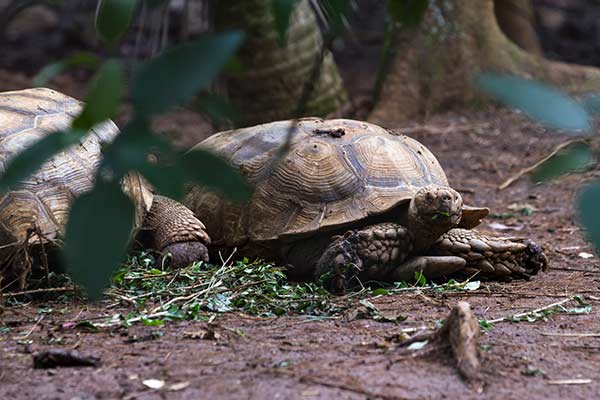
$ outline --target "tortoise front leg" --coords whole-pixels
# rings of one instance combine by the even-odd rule
[[[547,261],[546,257],[540,246],[528,239],[509,239],[483,234],[473,230],[457,229],[452,229],[441,237],[430,249],[431,254],[436,255],[460,257],[467,261],[463,273],[471,275],[477,273],[480,277],[495,278],[529,277],[546,268]]]
[[[421,257],[407,258],[412,250],[413,239],[407,229],[402,225],[391,223],[381,223],[357,230],[348,231],[342,236],[335,237],[333,241],[326,249],[317,263],[316,272],[317,280],[333,292],[344,291],[355,279],[368,280],[392,281],[413,279],[415,272],[421,271],[428,277],[435,277],[450,274],[465,266],[465,261],[458,257]]]
[[[195,216],[193,212],[179,202],[163,196],[155,195],[150,210],[144,220],[142,229],[148,233],[150,238],[150,245],[161,253],[161,260],[170,254],[172,266],[176,268],[186,267],[193,262],[198,261],[208,262],[209,257],[206,245],[210,244],[210,239],[205,230],[204,224]]]

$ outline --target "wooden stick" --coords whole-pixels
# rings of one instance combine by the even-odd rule
[[[570,337],[578,337],[576,338],[585,337],[600,337],[600,333],[575,333],[577,332],[569,333],[560,333],[546,332],[542,332],[541,335],[546,336]]]
[[[592,383],[592,379],[566,379],[564,380],[552,380],[547,382],[548,384],[553,385],[573,385],[588,384]]]
[[[572,296],[568,298],[548,305],[537,309],[504,317],[499,318],[492,320],[488,320],[487,322],[492,324],[510,320],[516,318],[524,317],[532,313],[538,313],[543,311],[548,310],[566,303],[574,299],[576,297]]]
[[[498,187],[499,190],[503,190],[518,180],[525,175],[532,172],[549,159],[555,155],[561,150],[570,145],[574,143],[587,143],[587,141],[583,139],[572,139],[556,146],[550,153],[534,164],[519,171],[513,175],[505,181],[500,185]]]
[[[43,288],[31,290],[15,292],[11,292],[3,293],[4,296],[10,296],[14,297],[26,295],[45,293],[62,292],[69,292],[77,290],[75,287],[59,287],[57,288]]]

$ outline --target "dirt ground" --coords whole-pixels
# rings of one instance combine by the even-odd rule
[[[236,313],[220,314],[211,322],[178,322],[157,328],[140,326],[89,332],[64,328],[63,324],[82,319],[95,320],[118,313],[127,313],[127,308],[106,309],[108,303],[78,304],[35,302],[22,306],[5,308],[0,318],[0,398],[7,399],[277,399],[402,399],[475,398],[588,399],[600,397],[600,271],[598,259],[578,256],[581,252],[593,253],[576,222],[572,205],[575,193],[585,181],[600,175],[598,170],[569,176],[540,187],[524,179],[499,192],[498,185],[522,168],[534,163],[567,137],[555,135],[507,110],[491,110],[438,116],[422,124],[401,128],[431,148],[445,167],[452,185],[464,194],[467,203],[490,206],[493,213],[514,215],[505,219],[488,219],[481,228],[501,235],[529,237],[544,246],[549,260],[549,269],[528,281],[485,283],[477,291],[456,293],[412,293],[376,297],[370,301],[382,310],[396,310],[409,317],[402,323],[380,322],[368,318],[343,316],[321,320],[302,317],[258,318]],[[482,372],[485,383],[483,393],[477,393],[460,378],[449,355],[444,351],[408,353],[397,348],[396,339],[404,328],[432,327],[461,299],[469,302],[478,318],[490,320],[542,307],[579,293],[592,308],[589,314],[556,313],[536,322],[499,322],[481,337]],[[32,369],[32,353],[49,348],[75,349],[101,358],[100,368]],[[182,144],[209,131],[208,125],[190,112],[181,111],[161,120],[162,127],[183,132],[178,141]],[[1,90],[25,87],[28,81],[0,71]],[[81,98],[81,88],[68,80],[57,79],[55,87]],[[142,383],[149,379],[165,380],[163,389],[151,389]],[[194,339],[192,333],[206,330],[216,332],[212,339]],[[520,215],[514,207],[534,210],[533,215]]]

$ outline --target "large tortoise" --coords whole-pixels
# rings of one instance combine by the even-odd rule
[[[22,287],[32,261],[30,250],[34,245],[58,242],[63,233],[70,205],[75,197],[91,189],[96,170],[101,158],[101,143],[113,140],[118,133],[116,125],[110,120],[93,128],[91,133],[79,144],[71,147],[53,157],[31,176],[0,195],[0,277],[16,277]],[[205,245],[209,240],[202,223],[183,205],[163,196],[155,195],[138,175],[130,174],[123,181],[124,191],[133,199],[136,206],[136,224],[144,230],[149,238],[148,245],[164,253],[172,253],[174,265],[181,266],[198,259],[206,260],[208,255]],[[79,101],[50,89],[37,88],[19,91],[0,93],[0,171],[4,170],[7,163],[12,157],[51,132],[67,128],[82,107]],[[110,210],[98,210],[99,214]],[[11,283],[6,281],[0,287]]]
[[[343,289],[351,278],[386,280],[411,280],[417,270],[432,278],[459,272],[494,277],[529,276],[545,266],[546,259],[539,246],[528,240],[509,240],[485,235],[472,230],[489,213],[489,209],[464,206],[460,194],[449,187],[447,177],[434,155],[420,142],[369,123],[350,120],[328,120],[307,118],[299,120],[288,152],[280,158],[280,148],[286,140],[292,121],[282,121],[217,133],[196,146],[209,149],[224,157],[255,185],[253,196],[247,204],[236,204],[224,200],[216,193],[201,187],[193,187],[183,201],[204,223],[216,249],[237,247],[240,255],[265,258],[288,266],[289,275],[294,278],[306,278],[314,273],[336,289]]]

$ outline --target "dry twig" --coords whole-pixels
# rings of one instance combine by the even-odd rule
[[[545,156],[540,160],[534,164],[519,171],[513,175],[505,181],[500,185],[498,187],[499,190],[503,190],[518,180],[525,175],[532,172],[549,159],[558,153],[558,152],[572,144],[577,143],[585,143],[588,141],[581,139],[572,139],[556,146],[550,153]]]

